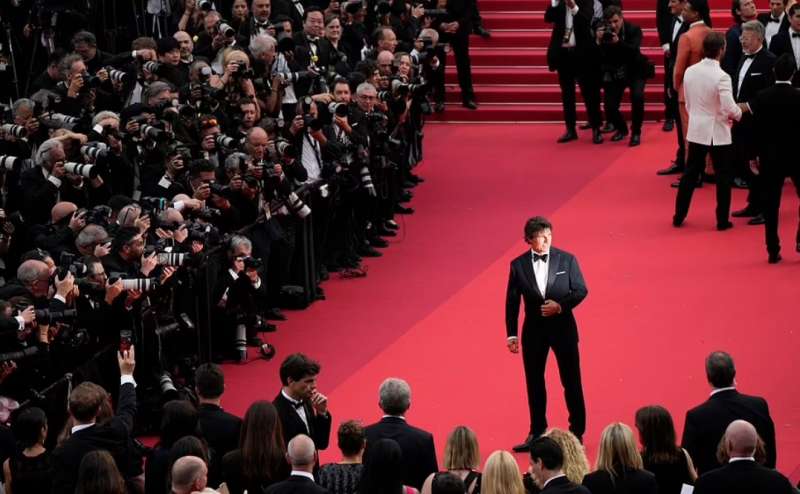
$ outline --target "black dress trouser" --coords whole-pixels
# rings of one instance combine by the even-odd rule
[[[800,196],[800,171],[796,171],[792,173],[786,173],[779,170],[771,171],[768,163],[762,164],[765,171],[762,178],[763,192],[763,201],[764,209],[763,213],[765,220],[765,237],[768,254],[778,254],[780,251],[780,240],[778,230],[778,225],[780,204],[783,186],[787,176],[791,177],[794,187],[799,198]],[[795,242],[800,245],[800,220],[799,222]],[[798,214],[800,218],[800,210]]]
[[[593,129],[599,129],[602,119],[600,109],[600,72],[596,65],[589,63],[572,48],[562,48],[559,55],[557,71],[562,98],[562,104],[565,124],[568,131],[574,131],[577,123],[575,83],[579,84],[590,125]]]
[[[688,142],[688,156],[686,169],[681,177],[677,194],[674,221],[680,223],[687,217],[694,189],[705,167],[706,157],[710,151],[716,178],[716,198],[717,202],[716,213],[717,225],[725,225],[729,220],[729,216],[731,197],[731,184],[732,180],[731,161],[732,145],[714,146]]]
[[[644,117],[644,107],[645,101],[644,96],[645,82],[645,78],[635,78],[630,80],[612,81],[604,83],[604,105],[607,121],[613,124],[615,129],[628,133],[628,126],[620,110],[620,107],[625,89],[629,87],[632,107],[632,122],[631,129],[633,134],[641,134],[641,130]]]

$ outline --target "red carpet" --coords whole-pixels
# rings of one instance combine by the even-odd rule
[[[593,462],[600,430],[611,421],[619,420],[632,424],[636,407],[657,402],[670,408],[680,429],[686,409],[707,398],[702,358],[714,348],[730,351],[737,361],[739,390],[767,397],[777,428],[779,470],[791,475],[800,461],[800,399],[796,393],[798,337],[793,321],[800,271],[800,257],[791,250],[798,200],[786,189],[782,219],[785,262],[773,267],[766,263],[762,227],[748,227],[739,220],[730,232],[714,231],[713,187],[699,190],[685,226],[678,231],[669,224],[675,197],[668,178],[654,176],[672,153],[674,136],[649,125],[644,132],[645,145],[632,150],[621,144],[591,145],[585,132],[580,142],[561,147],[554,144],[560,125],[466,125],[427,127],[426,161],[419,171],[427,181],[415,190],[415,215],[407,217],[398,238],[379,260],[369,262],[369,277],[356,280],[332,280],[324,285],[328,299],[303,312],[291,313],[272,340],[279,350],[275,361],[226,366],[228,382],[224,405],[240,415],[254,399],[272,399],[279,390],[278,365],[289,352],[303,351],[321,360],[320,390],[329,396],[335,423],[355,417],[369,423],[378,419],[377,386],[388,375],[406,378],[414,391],[409,420],[434,432],[440,451],[451,428],[463,423],[477,430],[484,458],[495,449],[511,447],[527,433],[527,410],[521,360],[505,351],[503,322],[504,292],[509,260],[525,250],[521,227],[529,215],[546,214],[554,223],[554,244],[579,256],[590,294],[577,311],[588,414],[587,446]],[[553,358],[548,369],[550,426],[566,427],[566,412]],[[325,462],[338,457],[334,446],[322,455]],[[735,190],[734,207],[742,206],[745,194]]]

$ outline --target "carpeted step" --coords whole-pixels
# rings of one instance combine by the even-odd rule
[[[463,122],[558,122],[563,121],[562,107],[560,103],[494,104],[481,104],[477,110],[470,110],[462,107],[459,103],[446,105],[446,110],[442,113],[432,115],[428,118],[434,121]],[[645,105],[645,119],[654,121],[663,117],[664,110],[662,104],[650,104]],[[578,120],[586,120],[585,108],[581,105],[577,105]],[[626,119],[630,120],[630,104],[624,103],[621,108]]]
[[[544,10],[539,10],[531,11],[529,7],[523,11],[506,11],[488,12],[482,13],[483,25],[489,29],[549,29],[552,25],[545,22],[544,17]],[[628,10],[624,14],[625,20],[638,26],[644,29],[651,29],[656,27],[656,19],[655,12],[651,10],[633,11]],[[726,18],[731,15],[729,10],[715,11],[711,13],[712,19],[719,19]]]
[[[523,67],[473,67],[472,72],[473,84],[558,84],[557,73],[549,71],[547,67],[541,66],[527,66]],[[454,84],[458,82],[456,67],[451,65],[446,68],[446,83]],[[655,84],[662,84],[664,73],[663,67],[656,67],[656,77],[647,82]]]
[[[559,86],[555,84],[537,85],[513,85],[488,84],[474,86],[477,99],[480,103],[557,103],[561,101],[561,92]],[[645,102],[660,103],[663,99],[663,85],[657,84],[648,84],[645,89]],[[461,103],[461,93],[458,84],[454,84],[446,86],[446,102]],[[578,100],[582,102],[581,92],[577,90]],[[625,92],[624,101],[629,101],[628,91]]]
[[[551,29],[531,29],[529,30],[493,30],[491,38],[486,39],[474,36],[470,40],[471,46],[483,48],[534,47],[547,47],[551,36]],[[659,46],[659,42],[657,33],[655,29],[645,29],[643,33],[642,47],[655,47]]]
[[[545,66],[547,62],[546,58],[547,48],[470,48],[470,58],[473,67],[484,66]],[[664,64],[663,52],[660,47],[648,47],[641,51],[657,66]],[[448,55],[448,64],[454,64],[455,60],[452,49]]]
[[[478,0],[478,5],[482,14],[484,13],[502,11],[522,11],[541,10],[548,4],[547,0],[534,2],[530,0]],[[654,13],[656,4],[655,0],[623,0],[623,8],[627,11],[649,10]],[[710,0],[709,5],[712,10],[725,10],[730,11],[730,3],[726,0]]]

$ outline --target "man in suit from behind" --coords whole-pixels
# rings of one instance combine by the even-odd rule
[[[54,450],[51,459],[53,478],[53,494],[57,494],[75,491],[81,461],[87,453],[98,450],[106,450],[111,454],[120,472],[127,482],[136,482],[134,477],[141,472],[141,458],[135,457],[131,439],[137,407],[135,385],[133,374],[135,363],[135,350],[133,346],[118,357],[120,376],[120,387],[116,414],[107,422],[100,424],[96,423],[101,406],[111,398],[102,387],[88,381],[80,384],[69,395],[69,412],[73,424],[70,437]]]
[[[726,465],[701,475],[697,480],[694,490],[694,494],[789,494],[795,492],[788,479],[776,470],[759,465],[754,458],[758,440],[758,434],[755,427],[745,420],[735,420],[727,427],[723,440],[723,447],[729,459]]]
[[[545,372],[547,357],[551,347],[555,355],[569,413],[569,428],[581,441],[585,429],[586,415],[581,380],[577,324],[573,312],[574,308],[583,301],[588,292],[576,258],[572,254],[552,247],[552,225],[546,218],[538,216],[527,220],[524,230],[524,238],[531,248],[511,262],[506,299],[506,345],[511,353],[516,354],[520,351],[518,320],[521,298],[525,303],[525,318],[523,324],[522,355],[527,387],[530,422],[529,434],[522,443],[514,447],[515,452],[527,451],[532,441],[547,430]]]
[[[784,53],[775,63],[774,72],[776,81],[774,85],[758,93],[748,104],[754,120],[758,150],[757,166],[763,187],[763,197],[766,243],[769,263],[775,264],[780,261],[780,239],[778,233],[778,216],[783,186],[786,177],[791,177],[796,191],[800,197],[800,169],[790,146],[785,145],[800,135],[800,120],[794,117],[800,113],[800,90],[791,86],[791,81],[796,71],[793,56]],[[800,252],[800,222],[795,239],[797,252]]]
[[[211,494],[219,492],[208,487],[208,468],[202,459],[196,456],[183,456],[175,461],[172,467],[171,474],[171,494]]]
[[[765,27],[765,46],[769,47],[771,40],[778,32],[787,31],[789,28],[789,20],[786,11],[787,0],[770,0],[769,5],[769,11],[758,14],[758,19]]]
[[[225,389],[224,374],[221,367],[213,363],[207,363],[199,366],[195,372],[195,389],[198,396],[198,407],[199,425],[203,436],[214,453],[208,473],[211,485],[218,485],[217,481],[221,479],[221,459],[227,453],[238,448],[240,431],[242,423],[240,418],[225,411],[221,406],[222,395]]]
[[[315,467],[318,463],[318,455],[312,439],[304,434],[296,435],[288,444],[286,456],[291,465],[292,470],[288,479],[272,485],[266,490],[266,494],[328,494],[327,489],[315,483],[313,472]]]
[[[438,471],[438,467],[433,437],[431,433],[410,425],[405,416],[411,405],[411,390],[407,382],[398,378],[388,378],[381,385],[379,389],[379,405],[384,414],[380,421],[365,428],[367,447],[381,439],[392,439],[400,445],[404,464],[403,483],[420,490],[425,480],[430,474]]]
[[[718,446],[729,424],[738,419],[745,420],[754,425],[765,446],[766,460],[765,465],[770,468],[774,468],[776,464],[776,449],[774,424],[770,416],[767,403],[763,398],[741,394],[736,390],[734,361],[731,356],[724,352],[718,351],[710,354],[706,360],[706,373],[708,381],[713,389],[708,400],[702,404],[688,411],[686,415],[682,440],[682,446],[691,456],[699,474],[703,474],[720,466],[716,455]]]
[[[563,452],[557,442],[549,437],[540,437],[533,441],[530,448],[530,459],[529,472],[541,494],[590,494],[589,490],[583,486],[575,484],[568,479],[563,470]]]
[[[786,53],[793,56],[796,66],[800,66],[800,4],[796,3],[788,9],[789,26],[787,30],[782,30],[775,34],[771,40],[769,46],[769,50],[778,57]],[[791,84],[796,87],[800,87],[800,73],[795,73]]]
[[[730,127],[730,120],[741,120],[742,110],[734,100],[730,76],[721,69],[720,62],[725,50],[725,38],[721,33],[711,32],[706,35],[703,44],[705,59],[687,69],[683,83],[686,107],[689,117],[687,134],[688,148],[687,168],[680,180],[673,219],[673,225],[678,228],[682,225],[688,213],[694,189],[705,165],[706,155],[711,154],[717,182],[716,187],[716,222],[718,231],[727,230],[733,226],[729,219],[731,192],[731,175],[732,141]]]
[[[300,353],[295,353],[287,357],[280,366],[280,378],[283,387],[273,402],[277,409],[282,426],[284,439],[287,444],[297,435],[303,434],[312,438],[317,450],[324,450],[329,446],[332,419],[328,409],[328,398],[317,390],[317,379],[321,369],[319,363]]]

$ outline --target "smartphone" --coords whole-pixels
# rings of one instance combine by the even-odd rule
[[[119,349],[121,354],[131,349],[132,343],[132,331],[128,330],[120,330],[120,344]]]

